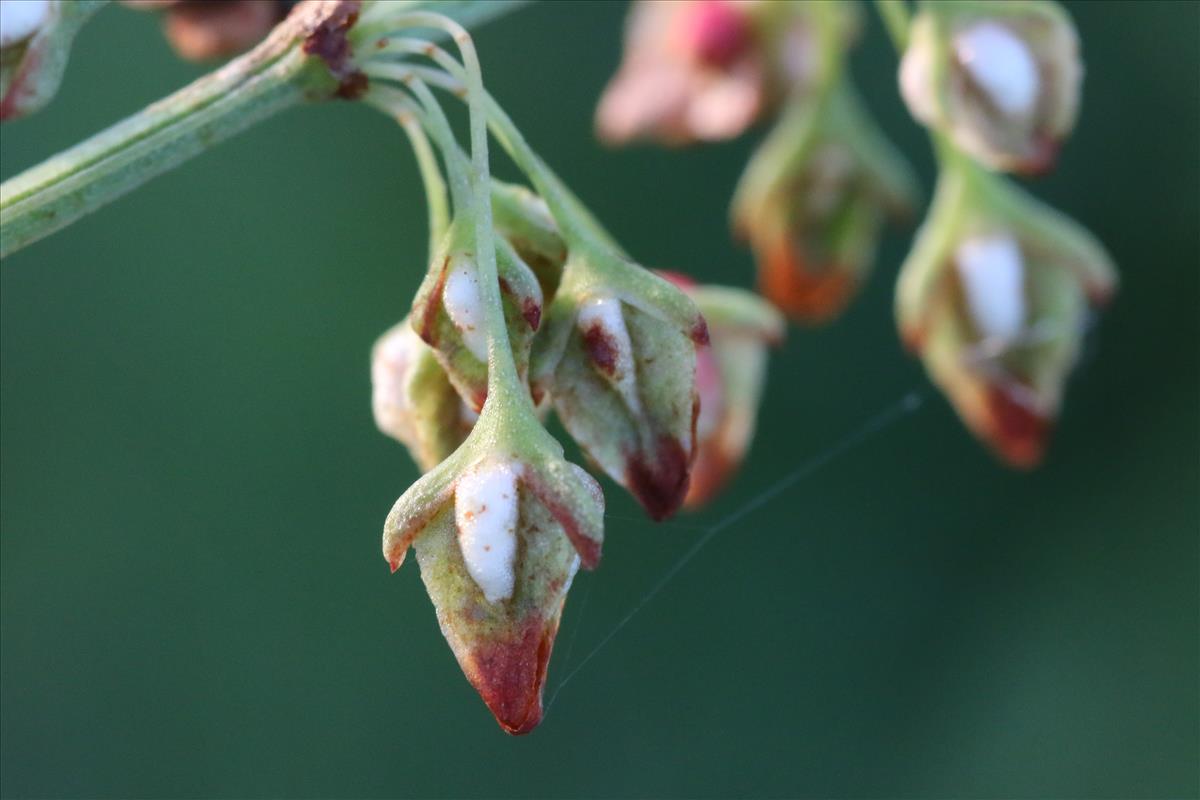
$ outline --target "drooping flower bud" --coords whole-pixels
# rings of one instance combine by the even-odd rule
[[[733,225],[738,234],[748,239],[756,254],[759,288],[766,297],[797,321],[817,324],[838,315],[868,276],[885,216],[903,220],[911,215],[916,195],[915,181],[907,164],[883,136],[857,100],[849,84],[837,87],[823,102],[794,104],[754,155],[741,180],[732,204]]]
[[[410,545],[415,548],[422,578],[434,604],[443,633],[465,673],[504,730],[513,734],[528,733],[542,720],[541,701],[548,663],[567,592],[578,567],[595,568],[600,558],[604,503],[598,484],[583,469],[555,457],[531,459],[491,452],[486,434],[471,439],[450,458],[415,484],[398,500],[385,525],[382,551],[394,570],[398,569]]]
[[[1115,290],[1116,274],[1107,254],[1082,227],[1013,188],[976,170],[970,177],[953,171],[942,176],[933,208],[901,273],[897,289],[897,315],[903,339],[920,354],[932,379],[943,389],[968,427],[1013,466],[1032,467],[1041,460],[1050,430],[1060,410],[1065,382],[1076,360],[1090,305],[1103,305]]]
[[[748,450],[754,435],[758,408],[766,376],[766,348],[782,342],[786,329],[784,318],[776,309],[751,292],[727,287],[698,285],[688,277],[672,272],[659,272],[662,276],[681,288],[695,302],[708,323],[709,346],[697,345],[696,383],[700,406],[696,424],[697,451],[684,507],[697,508],[712,499],[734,474]]]
[[[57,92],[65,70],[73,39],[87,19],[104,4],[95,0],[0,0],[0,122],[35,112],[47,104]]]
[[[651,517],[659,521],[676,513],[685,496],[695,451],[695,425],[697,412],[695,343],[708,343],[707,325],[691,301],[666,280],[629,264],[627,277],[644,287],[637,290],[619,280],[606,281],[589,270],[585,258],[573,255],[568,260],[560,290],[550,310],[550,323],[543,339],[539,338],[533,389],[536,396],[547,389],[565,428],[596,464],[637,498]],[[680,315],[692,321],[681,327]]]
[[[921,122],[946,134],[958,147],[991,168],[1035,174],[1052,169],[1061,141],[1069,134],[1076,120],[1083,71],[1075,27],[1057,2],[1026,2],[926,3],[911,25],[910,38],[900,68],[900,88],[911,113]]]
[[[566,258],[567,248],[545,203],[540,197],[525,187],[492,180],[493,223],[497,232],[505,238],[522,261],[527,264],[537,277],[545,303],[551,301],[557,288]]]
[[[800,95],[820,80],[823,42],[836,47],[853,34],[858,17],[850,4],[758,2],[754,0],[639,0],[631,10],[626,29],[624,57],[621,66],[601,98],[595,119],[600,138],[616,145],[644,137],[674,144],[730,139],[740,134],[773,104],[787,94]],[[834,36],[823,40],[817,33],[817,16],[823,14],[835,30]]]
[[[466,439],[477,417],[461,400],[432,351],[418,336],[407,318],[381,336],[374,346],[371,357],[372,409],[376,424],[381,431],[404,444],[421,470],[428,471],[446,458]]]
[[[662,271],[663,276],[682,288],[696,303],[708,322],[710,337],[710,346],[697,346],[696,380],[700,405],[696,425],[697,452],[684,507],[694,508],[705,504],[719,492],[737,470],[749,448],[755,432],[758,409],[766,377],[767,347],[780,344],[787,328],[784,319],[776,309],[751,292],[727,287],[698,285],[685,276]]]
[[[412,323],[419,336],[430,345],[462,399],[475,411],[482,409],[487,393],[487,370],[488,348],[478,276],[472,251],[470,226],[455,221],[451,226],[441,251],[436,255],[414,301]],[[543,298],[537,277],[504,238],[496,241],[497,268],[509,339],[519,373],[523,377],[527,369],[531,341],[541,322]]]

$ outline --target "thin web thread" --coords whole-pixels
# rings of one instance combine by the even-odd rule
[[[923,402],[921,393],[915,390],[909,392],[826,449],[805,461],[788,473],[782,476],[742,506],[727,515],[708,528],[666,571],[599,642],[560,681],[546,704],[544,713],[548,714],[562,689],[593,659],[597,656],[622,629],[706,546],[721,532],[758,510],[844,454],[854,449],[920,408]],[[567,666],[578,633],[585,605],[581,605],[580,617],[576,624],[564,661]]]

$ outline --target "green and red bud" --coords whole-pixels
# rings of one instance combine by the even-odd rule
[[[1035,0],[1031,2],[974,2],[925,4],[912,23],[909,42],[900,65],[900,88],[911,113],[922,123],[948,136],[959,148],[992,169],[1040,174],[1053,167],[1061,141],[1072,131],[1077,114],[1083,73],[1077,35],[1071,20],[1057,3]]]
[[[443,633],[465,673],[504,730],[513,734],[529,733],[540,721],[546,671],[566,595],[578,566],[592,570],[599,562],[603,531],[604,502],[598,484],[584,470],[559,458],[526,459],[498,454],[482,439],[469,441],[452,458],[417,482],[396,504],[385,525],[383,553],[395,572],[410,545],[415,549],[422,579],[434,604]]]
[[[470,408],[479,412],[487,398],[488,342],[477,270],[471,246],[472,234],[469,226],[456,221],[451,226],[442,249],[435,257],[414,301],[411,323],[421,339],[431,346],[453,385]],[[528,367],[531,342],[541,324],[543,297],[538,278],[505,239],[497,239],[496,244],[497,271],[509,341],[519,373],[523,378]]]
[[[1008,464],[1026,468],[1037,465],[1061,407],[1066,380],[1076,361],[1090,306],[1103,305],[1116,289],[1116,273],[1105,251],[1083,228],[995,178],[976,172],[972,178],[953,172],[943,176],[932,211],[901,271],[897,291],[897,316],[903,338],[921,357],[932,379],[946,394],[967,426]]]
[[[569,259],[562,286],[551,308],[549,329],[538,353],[540,369],[534,371],[534,393],[548,391],[560,420],[594,463],[633,494],[653,519],[662,520],[676,513],[686,495],[695,449],[695,423],[698,410],[695,343],[708,341],[707,327],[693,303],[669,282],[630,264],[628,278],[655,284],[632,303],[633,293],[618,281],[588,280],[586,264]]]
[[[825,322],[839,314],[868,276],[885,218],[908,219],[916,201],[915,181],[907,164],[878,130],[846,83],[819,102],[793,104],[751,159],[738,186],[731,208],[734,230],[754,248],[758,267],[758,285],[764,295],[794,320],[809,323]]]

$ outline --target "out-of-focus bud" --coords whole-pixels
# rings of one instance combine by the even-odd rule
[[[1026,2],[926,3],[912,23],[909,42],[900,67],[900,88],[911,113],[923,123],[946,134],[960,148],[991,168],[1026,173],[1042,173],[1053,167],[1061,141],[1070,133],[1076,118],[1083,72],[1077,35],[1071,20],[1056,2]]]
[[[1116,288],[1116,273],[1108,256],[1092,236],[1077,224],[994,177],[969,168],[943,173],[931,212],[909,257],[902,268],[897,289],[897,315],[902,337],[921,356],[932,379],[943,389],[968,427],[1010,465],[1029,468],[1038,464],[1060,409],[1065,382],[1077,358],[1090,305],[1104,305]]]
[[[74,37],[87,19],[105,3],[99,0],[0,0],[0,122],[35,112],[47,104],[57,92],[65,70]]]
[[[885,216],[906,220],[911,215],[917,192],[911,170],[859,103],[849,84],[842,84],[820,103],[793,104],[753,157],[741,179],[731,207],[734,230],[749,241],[756,254],[759,287],[763,294],[797,322],[818,323],[831,319],[842,310],[869,273]]]
[[[695,450],[695,427],[697,410],[695,343],[708,343],[707,326],[692,302],[669,282],[641,268],[628,265],[623,277],[607,278],[590,269],[585,257],[572,254],[568,259],[561,287],[551,308],[549,330],[539,339],[532,378],[535,396],[548,389],[558,417],[594,463],[633,494],[653,519],[662,520],[676,513],[686,494]]]
[[[181,57],[193,61],[202,61],[229,56],[248,49],[266,36],[275,25],[286,16],[289,3],[278,0],[140,0],[125,0],[124,4],[131,8],[149,10],[165,9],[164,31],[169,42]]]
[[[545,203],[537,194],[522,186],[502,182],[492,179],[492,194],[493,223],[497,232],[506,239],[523,262],[527,264],[537,277],[545,302],[550,302],[553,298],[560,280],[567,253],[567,248]]]
[[[696,380],[700,406],[696,424],[697,453],[684,506],[693,509],[711,500],[735,473],[748,450],[754,436],[758,409],[766,377],[767,347],[781,343],[786,329],[784,318],[776,309],[751,292],[726,287],[697,285],[685,276],[665,272],[660,274],[680,287],[693,299],[709,324],[710,347],[697,346]]]
[[[474,259],[472,226],[457,220],[451,225],[442,248],[436,255],[414,301],[412,323],[419,336],[431,346],[454,386],[470,408],[478,412],[486,401],[488,345],[477,270]],[[518,370],[523,379],[528,367],[530,344],[541,323],[543,297],[537,277],[504,238],[495,242],[499,283],[510,342]]]
[[[826,60],[822,45],[839,46],[857,27],[857,15],[851,4],[758,2],[754,0],[642,0],[634,4],[627,22],[623,62],[601,99],[595,117],[600,138],[615,145],[646,137],[673,144],[730,139],[740,134],[770,106],[788,93],[801,94],[820,80],[820,71]],[[817,33],[819,15],[836,28],[832,37],[822,39]]]
[[[582,469],[559,458],[526,459],[489,452],[486,433],[472,439],[402,496],[386,520],[382,551],[395,572],[410,545],[415,549],[423,581],[436,609],[441,629],[466,675],[505,731],[515,734],[529,733],[542,719],[541,699],[549,660],[567,591],[578,567],[594,568],[599,561],[603,531],[603,499],[598,484]]]
[[[421,470],[428,471],[446,458],[465,440],[478,416],[462,402],[432,351],[413,330],[410,320],[406,319],[382,335],[374,346],[371,357],[372,409],[376,424],[381,431],[404,444]]]

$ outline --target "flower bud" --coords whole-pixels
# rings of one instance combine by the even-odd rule
[[[1070,133],[1076,119],[1083,71],[1075,28],[1064,11],[1053,2],[973,2],[926,4],[912,23],[909,42],[900,67],[900,88],[910,111],[919,121],[946,134],[958,147],[991,168],[1026,173],[1042,173],[1053,167],[1061,141]]]
[[[818,14],[837,27],[829,45],[840,46],[857,28],[857,16],[850,4],[777,3],[748,0],[641,0],[632,7],[626,28],[624,57],[620,68],[602,96],[595,116],[598,135],[613,145],[644,138],[679,144],[735,138],[784,95],[801,95],[821,80],[818,74],[825,60],[817,30]]]
[[[540,197],[525,187],[492,180],[492,194],[493,223],[497,232],[505,238],[522,261],[527,264],[536,276],[546,302],[552,300],[558,285],[566,258],[567,248],[545,203]]]
[[[35,112],[47,104],[56,93],[63,77],[73,39],[84,23],[104,3],[88,0],[0,0],[0,122]]]
[[[629,277],[653,286],[645,291],[623,290],[619,282],[583,277],[588,268],[576,256],[569,257],[562,285],[551,309],[551,324],[540,343],[533,388],[536,396],[548,388],[557,415],[591,460],[634,495],[653,519],[662,520],[674,514],[684,499],[695,450],[695,426],[697,410],[695,342],[708,342],[707,326],[688,298],[661,278],[631,265]],[[677,322],[680,306],[694,322],[682,328]]]
[[[396,504],[385,525],[383,551],[395,572],[410,544],[415,548],[422,577],[437,613],[441,628],[464,672],[505,731],[514,734],[528,733],[542,720],[541,700],[548,664],[567,591],[578,567],[595,568],[600,556],[604,505],[599,486],[585,471],[558,458],[527,460],[488,453],[479,457],[473,443],[472,439],[443,465],[419,480]]]
[[[418,336],[407,318],[381,336],[373,348],[371,357],[372,409],[376,425],[382,432],[404,444],[421,470],[428,471],[450,455],[466,438],[478,416],[462,402],[432,351]]]
[[[824,323],[839,314],[868,275],[886,215],[903,220],[911,214],[916,194],[915,181],[907,164],[883,136],[860,105],[848,83],[837,88],[824,102],[798,104],[791,107],[748,164],[731,205],[734,230],[749,241],[757,256],[759,288],[766,297],[798,322]]]
[[[1093,238],[1075,223],[1000,182],[988,183],[982,196],[969,188],[983,173],[970,180],[954,173],[943,176],[931,213],[901,271],[897,291],[897,313],[903,339],[921,356],[932,379],[943,389],[967,426],[1005,461],[1018,467],[1032,467],[1041,460],[1049,433],[1060,410],[1065,382],[1077,358],[1090,305],[1103,305],[1115,290],[1116,276],[1108,256]]]
[[[431,346],[453,385],[470,408],[477,412],[482,409],[487,393],[488,343],[476,264],[470,246],[469,226],[457,222],[452,224],[441,252],[436,255],[414,301],[412,323],[419,336]],[[504,239],[496,241],[497,270],[509,339],[519,373],[523,378],[527,369],[531,340],[540,326],[543,300],[537,277]]]
[[[710,501],[728,481],[740,465],[754,436],[758,409],[766,377],[767,345],[779,345],[785,334],[785,321],[777,310],[751,292],[721,286],[699,286],[684,276],[673,273],[660,273],[684,290],[696,303],[708,322],[711,346],[697,346],[696,382],[700,405],[696,425],[697,453],[684,506],[692,509]]]

